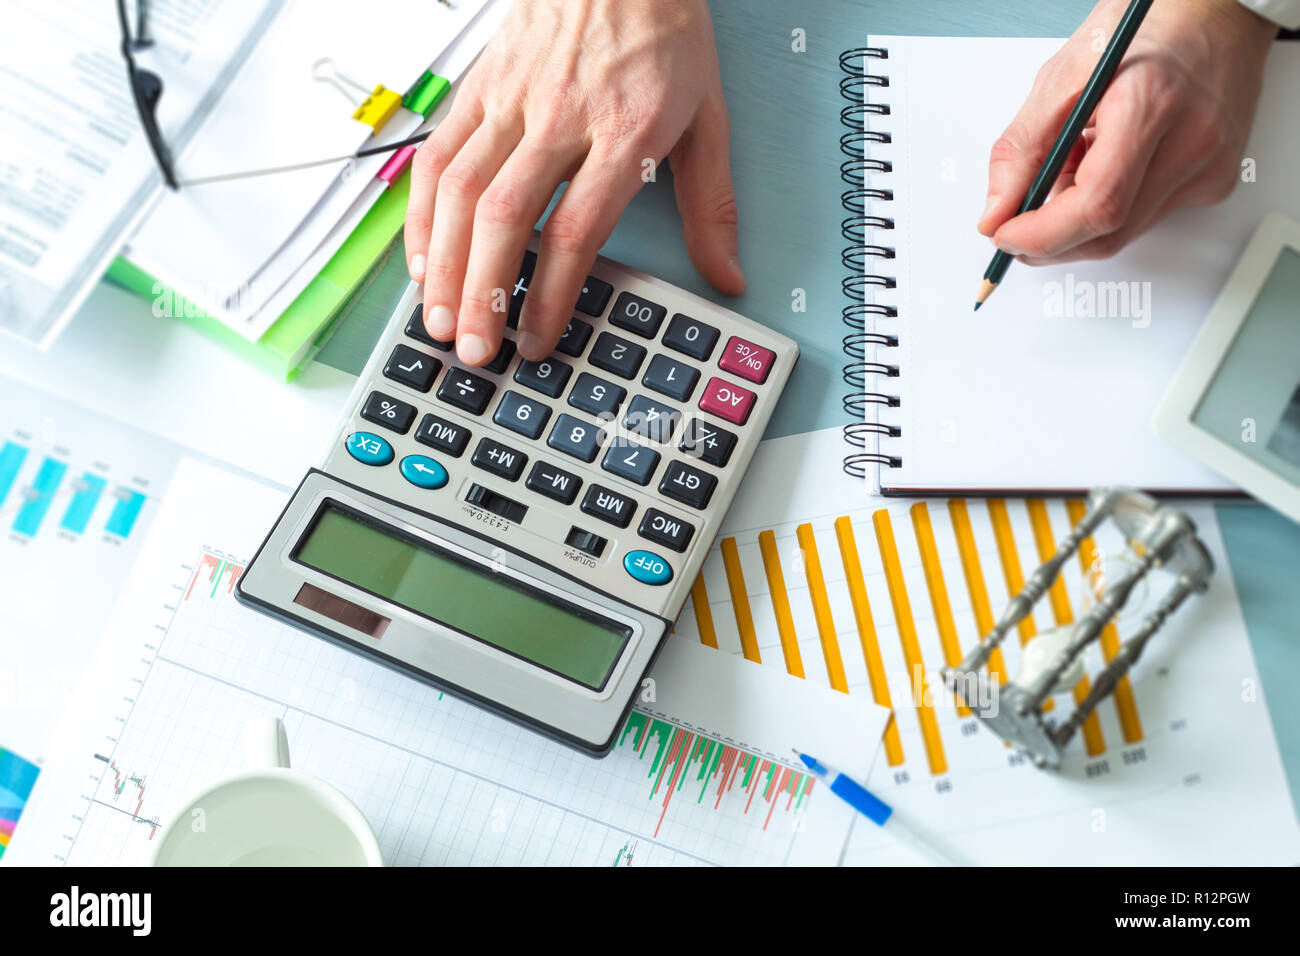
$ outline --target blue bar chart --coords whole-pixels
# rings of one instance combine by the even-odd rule
[[[129,537],[147,497],[140,492],[121,486],[115,493],[116,500],[105,527],[105,532],[123,538]]]
[[[56,493],[67,471],[67,464],[54,458],[46,457],[42,462],[31,485],[25,492],[25,500],[19,509],[12,525],[12,529],[15,533],[31,537],[35,536],[52,504]]]
[[[76,482],[71,501],[66,510],[60,523],[62,529],[74,534],[83,534],[107,484],[103,477],[87,472]]]
[[[11,534],[22,540],[34,539],[45,529],[57,530],[62,538],[69,540],[99,531],[108,539],[120,542],[131,536],[149,499],[149,494],[130,485],[148,482],[112,483],[108,477],[93,470],[75,469],[69,465],[62,449],[53,449],[47,454],[23,444],[24,432],[0,445],[0,528],[7,524]],[[99,471],[108,471],[108,466],[92,465]]]

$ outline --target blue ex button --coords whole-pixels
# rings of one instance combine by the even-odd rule
[[[448,472],[440,463],[429,457],[422,455],[410,455],[403,458],[400,464],[400,472],[406,480],[419,487],[427,489],[438,489],[446,485],[448,481]]]
[[[347,440],[347,449],[353,458],[365,464],[376,466],[382,466],[391,462],[394,457],[394,451],[390,443],[382,437],[369,432],[355,432]]]
[[[655,553],[644,550],[635,550],[626,554],[623,562],[626,572],[639,582],[649,585],[660,585],[668,583],[672,579],[673,572],[669,564]]]

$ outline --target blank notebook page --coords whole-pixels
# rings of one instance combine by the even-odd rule
[[[1063,42],[1055,39],[871,37],[868,45],[889,51],[886,59],[867,59],[868,72],[889,77],[888,86],[867,87],[867,101],[890,105],[889,115],[869,115],[868,129],[889,133],[892,143],[867,145],[867,157],[892,163],[892,172],[868,173],[867,186],[893,191],[893,201],[868,201],[867,214],[892,219],[895,227],[868,229],[865,242],[897,250],[895,259],[867,259],[868,271],[897,278],[896,289],[868,289],[869,301],[898,307],[898,318],[878,320],[876,331],[897,332],[898,348],[878,349],[874,360],[899,367],[898,378],[868,375],[866,390],[898,396],[899,407],[867,406],[878,421],[902,428],[900,437],[878,439],[878,451],[901,459],[901,467],[874,470],[878,490],[900,494],[936,491],[1067,490],[1122,483],[1153,490],[1225,490],[1225,480],[1158,439],[1149,423],[1161,397],[1254,229],[1269,210],[1300,217],[1300,191],[1294,187],[1295,158],[1300,152],[1300,44],[1276,43],[1267,64],[1265,92],[1246,154],[1253,161],[1257,182],[1239,184],[1226,204],[1177,212],[1111,260],[1037,269],[1016,262],[981,312],[972,312],[978,286],[995,248],[974,227],[985,204],[989,150],[1028,95],[1035,73]]]

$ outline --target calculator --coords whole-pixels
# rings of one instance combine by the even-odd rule
[[[552,357],[534,363],[517,354],[513,336],[536,261],[536,235],[508,300],[507,330],[499,353],[483,368],[458,365],[452,343],[430,338],[423,323],[420,286],[407,288],[368,362],[318,467],[310,469],[236,585],[239,601],[410,674],[596,756],[608,752],[690,590],[798,357],[796,342],[675,286],[603,258],[597,260]]]

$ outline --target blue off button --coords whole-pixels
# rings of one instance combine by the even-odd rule
[[[673,574],[672,569],[665,560],[652,552],[643,550],[634,550],[625,555],[623,563],[628,574],[641,583],[649,585],[663,585],[670,581]]]
[[[356,432],[349,436],[346,445],[348,451],[355,460],[368,465],[377,466],[387,465],[394,459],[394,450],[390,443],[382,437],[369,432]]]
[[[400,464],[401,474],[411,483],[419,487],[427,489],[438,489],[448,484],[448,473],[444,467],[434,459],[421,455],[410,455],[403,458]]]

